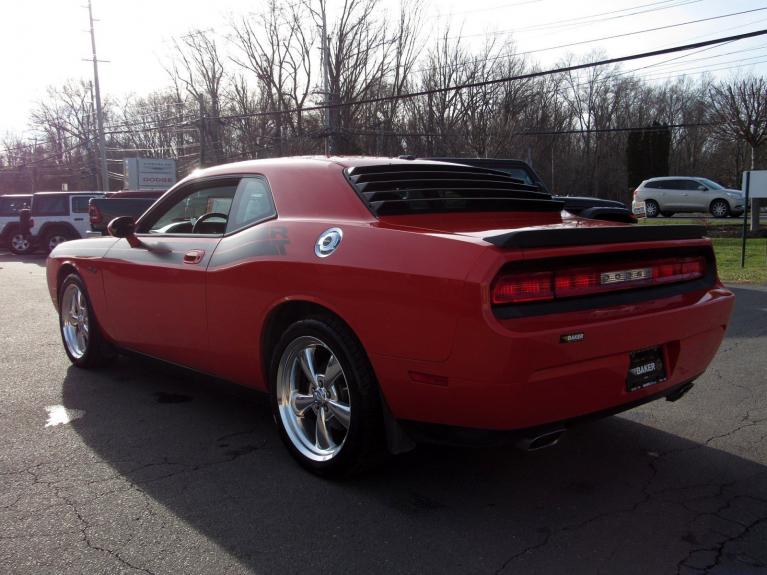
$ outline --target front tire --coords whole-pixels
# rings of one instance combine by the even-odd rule
[[[727,218],[730,214],[730,207],[728,202],[721,199],[717,199],[712,202],[710,206],[710,213],[716,218]]]
[[[383,422],[377,383],[372,368],[360,343],[351,331],[338,319],[329,315],[308,318],[294,323],[285,331],[274,351],[270,373],[270,386],[272,410],[281,438],[292,455],[302,466],[316,474],[326,476],[343,476],[361,470],[376,460],[383,450]]]
[[[101,366],[110,362],[115,356],[114,348],[103,338],[84,284],[78,274],[74,273],[67,276],[62,283],[59,290],[59,307],[60,329],[64,348],[70,360],[77,368],[89,368]]]
[[[35,251],[29,235],[16,232],[10,236],[9,244],[9,248],[11,252],[17,255],[27,255]]]
[[[660,212],[660,208],[658,203],[654,200],[645,200],[645,213],[647,218],[653,218],[657,217]]]

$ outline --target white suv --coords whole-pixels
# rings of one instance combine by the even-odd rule
[[[744,210],[744,195],[742,191],[738,190],[727,189],[710,179],[698,177],[675,177],[653,178],[643,181],[635,191],[632,207],[636,211],[643,202],[647,218],[656,217],[660,214],[669,217],[678,212],[706,212],[718,218],[742,215]]]
[[[86,237],[86,232],[90,226],[88,210],[90,198],[105,196],[103,192],[84,192],[38,192],[33,195],[31,203],[31,220],[32,226],[25,242],[17,242],[11,241],[11,251],[18,254],[30,253],[39,247],[48,253],[57,245],[65,241]]]

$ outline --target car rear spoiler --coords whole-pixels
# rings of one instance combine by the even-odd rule
[[[589,245],[599,244],[700,239],[706,236],[706,226],[694,225],[682,225],[630,226],[608,226],[569,228],[531,228],[516,230],[482,238],[487,242],[502,248],[532,248]]]

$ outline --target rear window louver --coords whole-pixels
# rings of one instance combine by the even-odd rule
[[[470,166],[427,164],[390,164],[348,168],[345,173],[351,184],[375,216],[420,213],[450,212],[511,211],[561,211],[565,202],[552,199],[551,195],[540,191],[537,186],[528,185],[502,172]]]

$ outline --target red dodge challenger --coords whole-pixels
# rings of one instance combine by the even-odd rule
[[[137,221],[123,216],[110,222],[110,237],[65,242],[52,251],[47,266],[48,288],[59,315],[65,352],[78,368],[104,364],[120,350],[139,353],[269,392],[278,429],[289,451],[307,468],[321,474],[349,473],[386,451],[402,452],[419,440],[486,441],[508,436],[533,449],[553,444],[566,427],[582,419],[615,413],[660,397],[680,398],[713,359],[726,329],[735,297],[718,280],[712,245],[699,226],[642,226],[577,218],[564,210],[562,202],[499,171],[441,162],[363,158],[293,158],[229,164],[196,172],[169,190]]]

